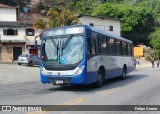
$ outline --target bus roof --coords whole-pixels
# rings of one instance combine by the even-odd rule
[[[132,43],[132,41],[124,38],[120,36],[113,34],[110,33],[105,31],[99,30],[95,28],[88,25],[75,25],[71,26],[67,26],[52,28],[44,30],[41,34],[42,35],[44,31],[55,30],[56,29],[65,28],[78,27],[84,27],[90,30],[94,31],[98,33],[100,33],[104,35],[108,36],[114,39],[119,39],[119,40],[127,42]]]

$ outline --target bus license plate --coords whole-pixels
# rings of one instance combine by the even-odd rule
[[[63,84],[63,80],[56,80],[56,82],[55,80],[56,84]]]

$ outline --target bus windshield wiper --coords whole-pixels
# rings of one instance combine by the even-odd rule
[[[62,48],[63,49],[65,49],[70,41],[72,39],[73,35],[69,35],[71,36],[64,42],[63,41]]]
[[[66,41],[62,43],[62,53],[60,54],[63,54],[63,49],[65,49],[73,37],[73,35],[70,35],[70,36]]]

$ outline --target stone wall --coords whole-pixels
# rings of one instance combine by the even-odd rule
[[[25,44],[23,43],[3,43],[2,46],[2,55],[1,53],[2,57],[2,61],[5,62],[9,62],[13,61],[13,47],[22,47],[22,53],[25,53]]]

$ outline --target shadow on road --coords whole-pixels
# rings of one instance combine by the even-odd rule
[[[58,91],[65,91],[80,92],[91,92],[104,90],[109,89],[113,89],[118,87],[127,86],[129,84],[133,83],[138,80],[140,80],[148,76],[149,75],[129,75],[125,80],[121,80],[119,77],[106,80],[105,84],[104,86],[100,88],[96,88],[95,85],[96,84],[92,84],[84,86],[61,86],[63,87],[59,86],[55,86],[54,88],[50,88],[49,91],[55,91],[53,92]]]

